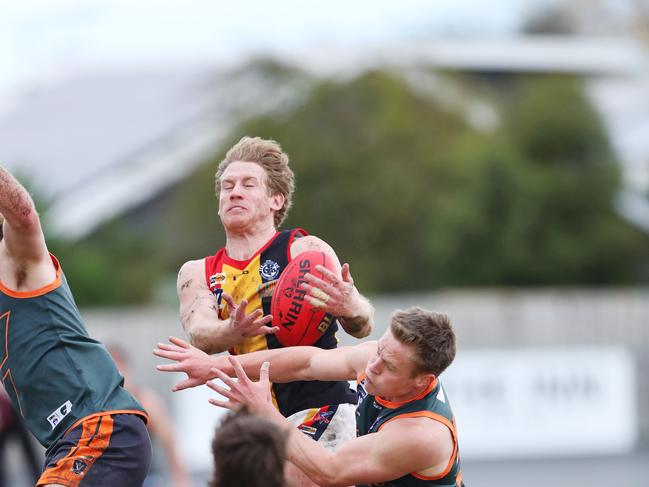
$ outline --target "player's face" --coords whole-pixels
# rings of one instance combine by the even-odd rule
[[[389,329],[378,342],[376,351],[368,362],[365,372],[366,376],[365,387],[368,393],[392,402],[398,402],[409,399],[420,392],[435,378],[432,374],[421,374],[413,377],[414,365],[412,359],[415,353],[414,346],[403,344],[396,339]]]
[[[237,161],[230,164],[223,173],[220,180],[221,186],[219,201],[219,215],[225,227],[231,229],[244,228],[260,224],[273,223],[274,213],[281,208],[283,201],[281,195],[270,196],[267,185],[265,170],[257,163]]]

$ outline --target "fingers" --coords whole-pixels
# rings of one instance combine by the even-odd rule
[[[248,337],[259,335],[266,335],[275,333],[279,330],[278,327],[271,327],[267,326],[273,321],[273,315],[267,315],[262,318],[252,320],[252,315],[239,325],[240,326],[239,330],[242,335]],[[264,313],[260,310],[256,310],[254,316],[259,317]]]
[[[349,284],[353,285],[354,281],[351,275],[350,269],[350,265],[348,263],[344,263],[341,270],[341,276],[343,281]]]
[[[310,295],[316,299],[322,301],[323,303],[327,303],[330,298],[329,294],[328,294],[324,291],[318,288],[314,287],[313,286],[310,290]]]
[[[161,350],[159,349],[154,349],[153,354],[161,358],[163,358],[176,361],[181,361],[184,357],[183,353],[172,350],[172,351]]]
[[[262,326],[256,330],[256,335],[268,335],[277,333],[279,331],[279,327],[277,326],[270,327],[266,326]]]
[[[305,281],[308,281],[308,284],[302,282],[302,286],[306,288],[310,288],[315,287],[323,289],[330,289],[332,285],[327,282],[311,273],[307,273],[304,277]]]
[[[185,349],[189,349],[191,346],[189,343],[181,339],[174,336],[170,336],[169,339],[170,342],[180,347]]]
[[[246,382],[251,382],[249,378],[238,360],[234,356],[229,356],[228,358],[234,370],[237,377],[240,381]],[[228,379],[233,380],[228,377]]]
[[[208,401],[212,404],[221,407],[232,409],[237,407],[238,403],[237,399],[233,395],[232,391],[226,388],[222,387],[215,383],[210,381],[206,383],[208,387],[221,396],[222,396],[228,400],[214,398],[210,398]]]
[[[171,388],[172,392],[176,392],[201,385],[200,382],[193,380],[189,379],[185,379],[185,380],[179,382]]]
[[[305,298],[312,306],[313,308],[318,309],[326,309],[326,303],[316,298],[314,298],[306,294]]]
[[[339,283],[340,278],[337,274],[321,265],[316,265],[315,270],[321,273],[324,280],[330,284],[335,285]]]
[[[206,384],[209,388],[221,395],[228,398],[231,393],[231,389],[223,387],[216,383],[212,381],[210,381],[206,382]]]
[[[210,371],[225,384],[229,387],[234,387],[236,383],[231,377],[221,371],[221,370],[214,368]]]
[[[224,401],[213,398],[211,398],[207,401],[211,404],[220,407],[233,410],[238,408],[238,407],[229,401]]]
[[[165,364],[157,365],[156,368],[157,370],[165,372],[182,372],[185,370],[182,370],[181,365],[177,363],[173,364]]]
[[[266,361],[261,364],[259,379],[261,383],[268,383],[269,381],[269,374],[270,362]]]
[[[239,304],[237,307],[235,315],[235,319],[237,322],[241,322],[245,317],[246,313],[246,309],[248,302],[247,300],[243,299]]]
[[[175,345],[171,345],[166,343],[158,343],[157,345],[157,349],[159,350],[163,350],[173,352],[177,352],[184,351],[185,349],[181,347]]]
[[[231,310],[236,308],[236,304],[234,300],[230,294],[223,292],[221,296]]]

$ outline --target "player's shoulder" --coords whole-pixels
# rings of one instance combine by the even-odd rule
[[[427,442],[432,442],[440,444],[448,444],[453,442],[453,438],[451,430],[452,426],[435,414],[427,411],[422,411],[418,413],[406,413],[397,416],[385,424],[386,431],[396,432],[409,435],[414,441]]]
[[[332,247],[326,242],[320,238],[314,235],[306,235],[294,239],[290,248],[292,258],[294,258],[301,253],[309,251],[322,251],[334,256],[336,255]]]
[[[204,275],[205,262],[205,258],[201,258],[203,259],[190,260],[184,263],[181,267],[178,274],[178,282],[191,278]]]
[[[183,263],[180,269],[181,272],[185,271],[189,271],[199,269],[203,269],[206,260],[204,257],[200,259],[186,261],[184,264]]]

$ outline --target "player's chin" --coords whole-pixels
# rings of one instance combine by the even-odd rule
[[[364,385],[364,387],[368,394],[372,395],[376,395],[376,389],[375,385],[370,378],[366,375]]]

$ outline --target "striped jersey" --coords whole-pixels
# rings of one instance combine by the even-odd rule
[[[264,315],[270,314],[272,296],[275,285],[281,273],[291,260],[290,247],[295,238],[307,234],[302,228],[278,232],[248,260],[241,261],[230,258],[223,247],[215,255],[205,258],[205,277],[208,286],[219,302],[219,319],[226,319],[230,316],[227,304],[220,298],[223,292],[229,293],[237,303],[244,299],[248,302],[246,310],[247,314],[262,308]],[[284,416],[289,416],[296,412],[311,408],[347,403],[356,405],[356,394],[345,381],[302,381],[282,384],[274,383],[272,389],[274,402]],[[256,351],[284,347],[273,334],[246,338],[242,343],[230,350],[231,354],[242,354]],[[331,323],[323,335],[313,346],[329,350],[337,347],[336,332],[338,328],[337,322],[327,315]]]

